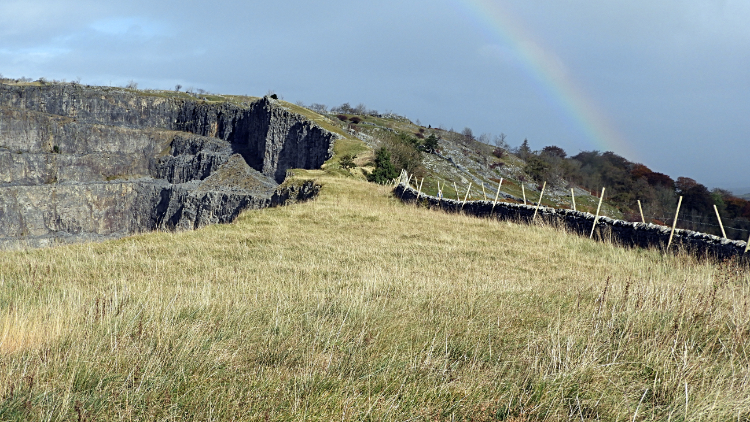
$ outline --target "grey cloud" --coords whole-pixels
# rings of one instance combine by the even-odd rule
[[[518,55],[518,47],[497,35],[496,29],[483,26],[459,0],[355,2],[265,1],[111,1],[7,0],[0,3],[0,72],[6,75],[73,79],[80,76],[84,83],[122,84],[133,78],[145,87],[172,88],[175,83],[221,92],[260,95],[273,88],[288,99],[333,104],[364,102],[372,108],[390,109],[426,123],[460,129],[468,125],[476,132],[505,132],[513,145],[528,138],[534,148],[555,144],[573,153],[595,147],[543,80],[538,79]],[[604,114],[651,168],[677,176],[690,176],[711,185],[750,179],[737,170],[749,154],[750,77],[750,2],[743,0],[592,1],[588,0],[507,0],[503,2],[519,25],[525,28]]]

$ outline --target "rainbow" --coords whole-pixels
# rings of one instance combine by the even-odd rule
[[[635,155],[622,135],[616,130],[593,100],[589,98],[567,73],[555,55],[541,45],[523,25],[520,18],[511,14],[502,4],[503,0],[456,0],[459,9],[472,20],[477,21],[479,28],[488,32],[488,36],[511,48],[532,79],[560,110],[572,126],[580,130],[594,149],[602,151],[612,151],[633,160]]]

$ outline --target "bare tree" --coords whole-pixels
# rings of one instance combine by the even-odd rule
[[[314,111],[320,113],[326,113],[327,111],[327,106],[324,104],[316,103],[312,103],[309,108]]]
[[[175,87],[175,91],[179,92],[182,87],[182,85],[181,84],[177,84]]]
[[[502,133],[494,138],[494,145],[499,148],[504,148],[502,149],[509,150],[509,146],[506,141],[506,134]]]
[[[469,127],[465,127],[461,133],[464,137],[466,141],[470,141],[475,140],[473,133],[473,132]]]

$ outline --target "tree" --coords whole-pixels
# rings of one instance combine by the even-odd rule
[[[391,155],[387,148],[382,147],[376,151],[375,166],[375,170],[367,176],[369,181],[381,184],[390,182],[390,181],[398,176],[397,170],[391,161]]]
[[[434,153],[437,149],[439,146],[438,139],[434,134],[430,134],[425,140],[422,146],[422,149],[426,152],[430,153]]]
[[[467,142],[475,140],[472,129],[468,128],[470,127],[465,127],[461,133],[461,135],[463,135],[465,141]]]
[[[499,134],[501,135],[497,135],[494,139],[494,145],[499,148],[501,148],[505,150],[509,149],[509,146],[506,141],[506,134],[502,133]]]
[[[677,181],[675,182],[675,186],[679,193],[684,193],[688,191],[692,188],[697,186],[699,184],[694,179],[687,177],[678,177]]]
[[[313,111],[320,113],[326,113],[327,111],[327,106],[324,104],[316,103],[312,103],[309,108]]]
[[[703,185],[697,182],[693,185],[691,185],[685,190],[681,189],[680,193],[683,197],[683,206],[687,210],[694,210],[702,215],[706,215],[713,212],[714,199],[708,189]]]
[[[340,113],[349,114],[356,114],[356,112],[354,108],[347,102],[343,103],[343,104],[332,110],[333,111]]]
[[[567,153],[561,148],[556,146],[545,146],[542,151],[543,154],[553,157],[557,157],[561,159],[563,159],[567,157]]]
[[[517,153],[518,157],[524,160],[526,160],[532,153],[532,152],[527,139],[524,139],[522,145],[518,148]]]
[[[631,176],[635,179],[646,178],[644,179],[648,180],[647,176],[651,173],[654,173],[651,169],[644,165],[639,163],[635,163],[631,170]]]
[[[175,91],[179,92],[182,87],[182,85],[181,84],[177,84],[175,87]]]
[[[648,174],[647,173],[646,178],[648,182],[651,186],[662,186],[674,190],[675,188],[675,183],[673,179],[667,175],[662,173],[656,172],[652,172]]]
[[[550,178],[550,166],[548,162],[541,158],[535,155],[531,154],[526,161],[527,163],[524,168],[524,172],[530,176],[533,180],[540,183],[545,181]]]

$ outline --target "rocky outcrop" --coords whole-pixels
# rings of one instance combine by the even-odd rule
[[[394,194],[405,202],[418,202],[423,205],[444,210],[448,212],[461,212],[475,216],[525,222],[532,222],[536,213],[536,219],[564,228],[568,231],[587,236],[591,234],[596,215],[584,212],[540,206],[535,206],[503,202],[483,201],[459,201],[426,195],[408,186],[402,181],[395,187]],[[609,239],[614,240],[625,246],[636,246],[646,248],[667,248],[672,228],[658,225],[631,222],[604,217],[598,217],[593,235],[598,239]],[[750,253],[745,253],[747,242],[724,239],[713,235],[686,230],[676,229],[672,241],[673,250],[684,250],[700,256],[709,256],[720,259],[737,258],[750,263]]]
[[[42,246],[79,241],[106,239],[154,229],[192,229],[208,224],[232,221],[243,209],[264,207],[306,197],[309,192],[277,190],[290,168],[319,168],[331,155],[335,135],[283,107],[273,99],[265,98],[243,106],[228,103],[215,103],[118,89],[85,87],[71,84],[33,85],[9,85],[0,83],[0,248],[23,246]]]

